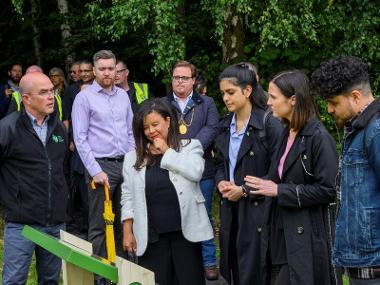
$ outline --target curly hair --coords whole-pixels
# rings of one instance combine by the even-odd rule
[[[344,55],[340,55],[336,57],[321,63],[319,68],[313,72],[311,77],[314,91],[321,97],[325,99],[344,94],[352,90],[352,88],[362,84],[370,88],[369,81],[369,68],[367,64],[357,57]]]

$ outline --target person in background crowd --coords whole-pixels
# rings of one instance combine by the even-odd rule
[[[134,113],[136,112],[142,102],[153,96],[150,94],[148,84],[146,83],[142,83],[132,82],[128,80],[129,71],[125,62],[121,60],[117,60],[116,69],[116,73],[115,84],[127,92],[131,103],[132,109]]]
[[[339,209],[336,224],[336,230],[333,254],[333,261],[337,266],[344,267],[349,277],[350,285],[371,285],[380,284],[380,150],[380,99],[375,99],[371,89],[368,65],[359,58],[351,56],[338,56],[320,64],[319,68],[312,74],[312,79],[315,90],[327,103],[327,110],[334,118],[339,127],[344,127],[344,134],[339,175],[337,181],[337,187],[340,194]]]
[[[91,85],[94,79],[93,64],[87,60],[78,61],[79,65],[79,71],[80,79],[76,82],[68,86],[63,97],[63,121],[69,132],[69,149],[71,153],[70,158],[70,196],[68,212],[69,218],[67,225],[67,231],[80,237],[86,240],[88,239],[88,188],[85,179],[85,168],[75,146],[72,130],[72,123],[71,118],[72,106],[76,96],[82,89]]]
[[[244,62],[248,67],[251,71],[255,72],[256,76],[256,79],[259,85],[258,89],[259,88],[263,90],[265,97],[266,95],[266,99],[267,101],[269,97],[268,92],[263,89],[262,88],[262,87],[260,83],[260,78],[259,76],[257,67],[253,64],[249,62]]]
[[[80,68],[80,61],[76,61],[71,65],[70,70],[69,80],[73,83],[78,82],[80,79],[81,81]]]
[[[8,104],[7,114],[9,114],[15,111],[20,112],[21,108],[22,101],[21,94],[17,91],[16,91],[12,93],[12,96],[9,105]],[[36,72],[43,73],[43,70],[37,65],[31,65],[26,69],[25,74],[33,73]]]
[[[67,82],[65,78],[65,76],[63,70],[57,67],[54,67],[50,69],[49,73],[49,77],[52,82],[55,91],[55,95],[58,94],[62,97],[67,86]]]
[[[73,103],[77,94],[82,90],[82,86],[89,86],[92,84],[95,77],[93,70],[93,65],[91,61],[86,60],[78,61],[79,65],[79,71],[80,79],[72,84],[68,86],[68,87],[65,91],[63,98],[63,108],[64,106],[63,115],[63,120],[67,128],[69,128],[71,121],[71,116]],[[73,151],[74,145],[69,148]]]
[[[67,148],[67,139],[63,125],[54,114],[54,105],[53,86],[48,77],[41,72],[25,74],[20,81],[20,92],[23,101],[20,112],[14,112],[3,119],[0,123],[0,189],[5,222],[4,233],[4,246],[2,280],[2,285],[26,284],[30,264],[35,253],[38,284],[53,284],[58,285],[62,260],[21,235],[24,225],[28,225],[40,231],[58,238],[66,218],[67,190],[63,167]]]
[[[116,222],[120,220],[120,207],[121,183],[123,182],[122,169],[125,154],[135,148],[132,130],[132,121],[133,115],[129,99],[125,91],[114,85],[116,73],[116,60],[114,54],[108,50],[102,50],[94,54],[94,69],[95,79],[91,85],[78,93],[73,104],[72,117],[73,130],[75,145],[88,173],[89,228],[88,233],[88,239],[93,245],[93,252],[99,256],[106,257],[105,234],[105,223],[103,218],[104,204],[104,186],[109,187]],[[126,257],[122,248],[122,232],[120,223],[114,223],[116,251],[119,256]],[[106,284],[105,279],[97,277],[97,284]],[[96,185],[96,190],[91,189],[91,179]]]
[[[236,285],[266,284],[266,270],[265,265],[267,244],[266,240],[268,235],[266,225],[269,213],[269,199],[249,195],[250,188],[243,183],[245,175],[265,176],[269,169],[271,158],[283,129],[280,122],[267,111],[265,97],[258,85],[256,74],[244,63],[230,65],[219,75],[219,85],[222,96],[229,113],[220,123],[220,132],[215,142],[217,148],[218,158],[216,177],[216,184],[222,197],[220,205],[220,242],[221,254],[220,267],[221,273],[228,283]]]
[[[188,139],[192,138],[197,139],[201,142],[204,151],[205,165],[205,169],[200,184],[201,190],[206,200],[206,207],[211,221],[211,215],[212,195],[215,184],[214,178],[215,174],[215,167],[211,153],[214,141],[218,131],[217,127],[219,119],[218,111],[212,98],[207,96],[201,96],[193,90],[196,74],[196,70],[194,65],[186,61],[180,61],[174,64],[172,71],[172,86],[173,92],[169,93],[166,98],[175,109],[179,122],[179,129],[180,137]],[[205,275],[208,280],[214,280],[218,279],[218,273],[216,265],[216,251],[214,239],[202,243],[203,258],[203,262],[205,270]]]
[[[194,86],[194,90],[199,94],[202,95],[206,95],[207,93],[207,82],[204,76],[202,71],[198,70],[197,69],[197,74]]]
[[[8,74],[9,78],[5,84],[0,86],[0,119],[2,119],[7,113],[10,102],[14,92],[18,92],[19,90],[19,82],[21,78],[22,74],[22,65],[17,63],[18,64],[12,64],[8,70]]]
[[[281,143],[276,150],[267,179],[248,174],[245,179],[246,185],[252,188],[251,194],[257,197],[272,197],[272,204],[270,218],[270,229],[269,252],[271,275],[271,284],[282,285],[296,285],[313,284],[324,285],[337,284],[337,277],[331,264],[332,228],[330,221],[329,204],[335,201],[336,194],[334,183],[338,168],[338,157],[334,140],[318,118],[318,113],[310,92],[309,80],[303,72],[298,70],[282,71],[274,76],[270,82],[268,91],[269,95],[268,105],[271,109],[274,116],[281,119],[287,126],[282,134]]]
[[[179,139],[177,115],[167,100],[153,99],[143,103],[135,115],[133,122],[133,131],[137,146],[136,151],[131,151],[126,155],[123,170],[122,199],[121,197],[123,230],[124,235],[123,242],[124,249],[130,252],[136,252],[139,257],[139,265],[154,271],[156,280],[159,284],[198,285],[205,284],[202,262],[202,253],[200,241],[208,240],[214,236],[205,206],[205,200],[200,189],[199,182],[201,180],[204,167],[203,150],[199,141],[195,139]]]
[[[63,117],[63,107],[62,98],[65,90],[67,86],[67,83],[63,70],[57,67],[54,67],[50,69],[49,73],[49,77],[54,87],[54,95],[57,102],[57,107],[59,111],[60,119],[61,121]]]

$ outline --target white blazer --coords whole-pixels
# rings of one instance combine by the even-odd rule
[[[185,238],[192,242],[199,242],[213,238],[213,232],[205,206],[205,200],[201,192],[199,184],[204,168],[203,150],[199,141],[192,138],[189,144],[187,140],[181,140],[183,147],[179,153],[170,148],[164,154],[161,161],[161,168],[165,169],[169,171],[169,177],[174,186],[178,197],[181,217],[182,232]],[[123,167],[123,175],[124,181],[122,185],[121,202],[121,221],[128,219],[133,219],[133,231],[137,245],[137,256],[143,255],[147,247],[148,239],[148,232],[147,209],[145,191],[145,180],[146,166],[138,171],[133,167],[136,161],[136,151],[131,151],[125,155]]]

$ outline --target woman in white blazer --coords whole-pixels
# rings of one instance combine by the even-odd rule
[[[139,256],[139,264],[153,271],[159,284],[195,285],[204,283],[201,246],[201,241],[208,240],[214,236],[204,203],[205,201],[199,186],[204,167],[203,152],[201,144],[196,140],[179,140],[177,117],[169,103],[161,99],[154,99],[143,103],[133,118],[133,128],[136,144],[136,151],[132,151],[126,154],[123,167],[123,173],[124,179],[121,196],[123,232],[123,247],[125,251],[134,252]]]

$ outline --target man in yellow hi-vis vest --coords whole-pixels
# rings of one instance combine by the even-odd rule
[[[9,114],[15,111],[20,112],[21,108],[22,101],[20,92],[15,90],[12,94],[10,103],[8,109],[7,114]],[[56,112],[58,112],[59,118],[59,120],[62,120],[62,100],[59,94],[54,94],[55,101],[54,106],[55,113]],[[26,70],[25,74],[37,72],[39,72],[43,73],[43,71],[40,67],[36,65],[32,65]]]
[[[132,82],[128,81],[129,70],[128,69],[126,63],[120,60],[117,60],[116,71],[115,84],[119,87],[123,89],[128,93],[132,108],[133,113],[135,113],[142,102],[150,98],[151,94],[149,92],[149,88],[147,83],[142,83]]]
[[[13,95],[12,94],[16,92],[18,93],[19,88],[18,85],[20,80],[22,76],[22,65],[17,63],[15,63],[11,65],[8,71],[8,75],[9,79],[7,81],[4,85],[0,85],[0,119],[2,119],[7,113],[11,99]]]

